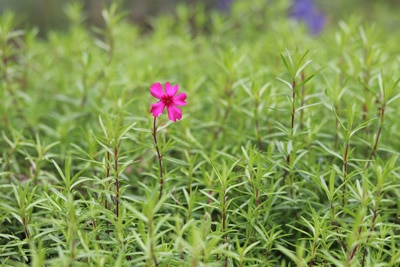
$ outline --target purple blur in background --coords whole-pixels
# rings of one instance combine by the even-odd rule
[[[309,29],[311,34],[318,35],[323,29],[325,25],[326,18],[324,14],[320,11],[318,9],[314,1],[312,0],[294,0],[293,4],[291,8],[290,15],[293,18],[299,21],[304,21]]]
[[[217,9],[224,12],[229,12],[231,5],[233,1],[234,0],[218,0],[216,6]]]
[[[307,26],[311,34],[318,35],[324,28],[326,20],[325,14],[321,12],[313,0],[292,0],[293,3],[291,7],[289,16],[299,21],[303,21]],[[218,0],[216,6],[217,9],[223,12],[229,12],[231,6],[234,0]]]

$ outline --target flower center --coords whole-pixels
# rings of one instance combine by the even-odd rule
[[[164,95],[161,99],[165,106],[169,107],[173,105],[173,96],[168,95]]]

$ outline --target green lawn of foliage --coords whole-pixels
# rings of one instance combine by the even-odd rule
[[[71,23],[68,32],[49,32],[46,39],[37,38],[37,30],[18,30],[19,17],[8,13],[0,18],[1,77],[0,84],[0,266],[352,266],[400,266],[399,189],[400,108],[398,35],[385,28],[354,17],[330,25],[320,36],[310,36],[304,26],[287,19],[288,2],[277,1],[265,7],[262,1],[254,1],[252,6],[238,0],[230,14],[206,13],[199,7],[190,9],[179,5],[176,14],[149,20],[153,31],[142,33],[140,28],[128,23],[115,4],[104,9],[106,28],[95,30],[84,25],[80,6],[75,3],[65,8]],[[157,135],[162,165],[163,192],[160,197],[159,161],[153,137],[153,118],[149,107],[158,100],[151,96],[149,89],[152,83],[168,81],[187,94],[187,105],[182,107],[183,118],[176,122],[169,121],[166,113],[157,118]]]

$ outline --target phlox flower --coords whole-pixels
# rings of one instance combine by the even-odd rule
[[[157,103],[153,104],[150,111],[155,118],[162,114],[165,108],[167,109],[168,115],[169,120],[176,122],[178,120],[182,118],[182,111],[177,106],[186,106],[186,97],[187,97],[185,93],[181,93],[177,94],[178,90],[179,90],[178,85],[171,86],[169,82],[166,82],[165,87],[165,93],[161,83],[158,82],[151,85],[150,90],[151,95],[159,100]]]

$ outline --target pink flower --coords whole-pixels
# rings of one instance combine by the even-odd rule
[[[153,97],[159,99],[159,102],[152,104],[151,112],[154,117],[161,115],[166,107],[167,109],[169,120],[176,122],[178,120],[182,118],[182,111],[176,106],[185,106],[186,102],[185,101],[187,97],[185,93],[181,93],[177,94],[178,90],[178,85],[171,86],[169,82],[166,82],[165,87],[165,93],[161,84],[161,83],[157,82],[152,84],[150,88],[150,92]]]

